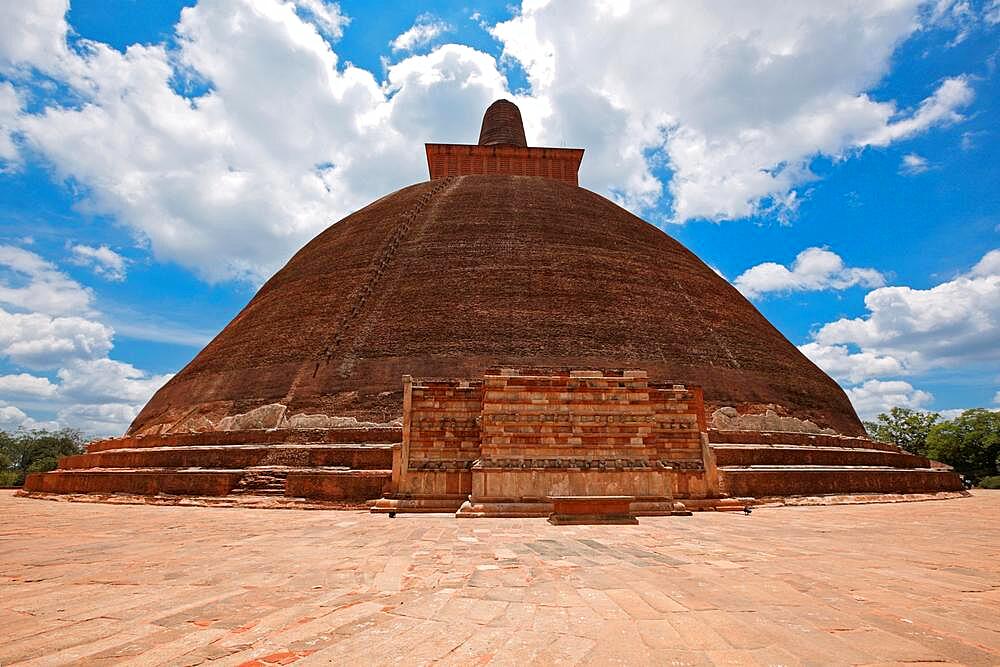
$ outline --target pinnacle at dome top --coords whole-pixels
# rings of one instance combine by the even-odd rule
[[[478,144],[425,144],[429,171],[432,180],[449,177],[469,175],[509,175],[558,180],[578,186],[578,170],[584,154],[583,149],[567,148],[529,147],[526,141],[521,115],[517,105],[502,98],[492,103],[484,114]]]
[[[494,102],[489,106],[484,115],[478,145],[482,146],[503,145],[510,145],[522,147],[527,147],[521,114],[518,107],[513,103],[505,99],[501,99]]]

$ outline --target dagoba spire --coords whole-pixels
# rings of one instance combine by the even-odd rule
[[[578,171],[584,153],[583,149],[534,147],[527,146],[520,110],[514,103],[503,98],[492,103],[484,113],[478,144],[425,144],[429,172],[431,179],[471,175],[509,175],[562,181],[574,185],[578,185]]]
[[[478,146],[508,145],[527,147],[521,114],[518,107],[513,103],[505,99],[501,99],[492,103],[487,109],[483,118]]]

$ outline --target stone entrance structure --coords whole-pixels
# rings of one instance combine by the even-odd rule
[[[459,517],[507,517],[548,516],[553,510],[550,496],[631,496],[633,514],[656,515],[687,513],[680,497],[702,502],[719,498],[718,479],[707,444],[704,402],[700,388],[649,380],[644,370],[494,369],[478,380],[404,380],[403,443],[393,465],[394,490],[375,505],[374,511],[456,511]]]

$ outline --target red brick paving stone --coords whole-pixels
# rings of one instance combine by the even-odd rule
[[[796,667],[805,663],[786,649],[776,646],[771,646],[763,648],[750,650],[749,653],[757,665],[770,665],[768,666],[780,665],[783,667]]]
[[[435,616],[435,620],[447,622],[457,622],[468,621],[485,625],[503,615],[509,603],[489,600],[479,600],[453,596]]]
[[[540,607],[532,603],[511,602],[507,605],[503,615],[492,620],[489,624],[492,627],[515,628],[531,628],[538,614],[540,608],[544,614],[554,613],[564,613],[566,610],[558,610],[548,607]]]
[[[63,652],[46,656],[58,662],[87,658],[100,660],[104,659],[111,660],[122,658],[137,658],[153,648],[159,647],[186,636],[195,629],[165,629],[154,626],[140,626],[134,634],[130,628],[99,641],[73,648]]]
[[[709,610],[692,614],[698,621],[710,627],[732,647],[738,649],[750,649],[763,648],[773,644],[775,640],[773,635],[754,623],[757,616],[756,612],[729,613],[718,610]]]
[[[916,504],[761,509],[748,518],[706,512],[686,519],[644,518],[626,534],[614,526],[586,526],[567,531],[538,520],[481,520],[462,522],[442,515],[390,520],[360,512],[276,512],[264,510],[50,503],[19,499],[0,492],[0,514],[8,519],[0,531],[0,662],[60,665],[69,663],[232,667],[279,653],[301,665],[336,663],[395,664],[410,653],[409,664],[482,664],[875,664],[906,660],[978,665],[1000,665],[1000,628],[989,613],[1000,605],[1000,492],[977,492],[973,498]]]
[[[710,661],[709,664],[721,667],[756,667],[761,664],[751,651],[739,649],[733,649],[731,650],[715,650],[705,651],[706,658]]]
[[[866,628],[836,633],[837,636],[849,642],[851,646],[864,651],[881,661],[913,662],[923,660],[933,659],[944,661],[946,657],[936,652],[929,654],[928,648],[906,638],[875,628]]]
[[[649,648],[657,650],[666,650],[683,649],[687,646],[680,634],[667,619],[658,619],[656,620],[641,620],[636,623],[639,638]]]
[[[131,664],[152,665],[169,665],[173,667],[177,662],[182,661],[183,656],[189,655],[200,648],[213,643],[223,636],[224,630],[207,629],[186,634],[173,640],[152,646],[136,657],[127,661]]]
[[[0,665],[7,665],[71,648],[94,640],[112,636],[115,632],[116,622],[110,619],[96,618],[82,623],[64,623],[42,634],[34,635],[21,639],[10,637],[0,643]]]
[[[630,616],[633,620],[647,620],[661,618],[663,613],[650,606],[638,593],[630,590],[618,589],[609,589],[604,593],[610,598]]]
[[[569,665],[581,663],[596,645],[596,641],[588,638],[566,635],[559,635],[556,639],[536,655],[532,664],[543,665]]]
[[[548,647],[556,641],[557,635],[550,632],[537,632],[529,630],[519,630],[512,633],[507,640],[498,646],[493,657],[487,664],[498,667],[518,667],[522,665],[533,664],[539,659],[539,654],[543,653]],[[588,657],[587,661],[593,663]]]
[[[702,618],[701,612],[687,613],[671,614],[666,618],[681,638],[684,645],[691,648],[702,650],[727,650],[734,647]]]
[[[882,615],[873,614],[864,616],[870,624],[897,635],[907,637],[964,665],[990,665],[999,664],[995,652],[991,652],[988,647],[984,647],[975,643],[971,643],[963,636],[958,636],[939,632],[934,629],[924,626],[915,626],[902,620]]]
[[[581,589],[579,592],[581,596],[596,613],[605,619],[610,620],[623,620],[629,618],[628,613],[615,603],[613,599],[604,591],[589,589]]]
[[[487,665],[494,657],[497,648],[510,638],[511,632],[510,628],[480,628],[475,633],[437,661],[435,665],[439,667],[467,667],[471,665]]]
[[[271,664],[286,665],[295,662],[308,653],[300,653],[289,651],[282,651],[261,657],[260,661],[267,664]]]
[[[686,611],[686,608],[663,591],[648,589],[637,591],[646,603],[660,612],[669,613]]]
[[[612,665],[644,665],[663,664],[663,654],[670,649],[653,648],[644,643],[637,634],[635,625],[628,621],[609,621],[602,626],[599,631],[600,636],[593,648],[581,664]],[[680,664],[708,664],[704,657],[689,655],[692,660],[701,660],[697,662],[685,662]]]

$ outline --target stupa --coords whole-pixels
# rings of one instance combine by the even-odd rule
[[[380,507],[454,510],[471,500],[474,473],[503,452],[503,465],[589,471],[585,493],[600,493],[599,469],[657,469],[641,483],[668,486],[659,497],[697,507],[720,507],[725,499],[817,494],[920,493],[961,489],[958,475],[890,445],[870,441],[842,388],[801,353],[734,288],[675,239],[610,201],[577,185],[582,149],[528,147],[518,106],[503,99],[488,107],[476,145],[425,144],[430,180],[391,193],[329,227],[294,255],[212,341],[150,400],[123,437],[91,442],[86,454],[64,458],[56,472],[29,476],[28,493],[114,493],[222,496],[267,494],[357,502],[381,498]],[[543,512],[546,477],[535,475],[525,502]],[[511,431],[534,437],[535,455],[519,449]],[[551,420],[574,414],[563,426],[568,440],[553,439]],[[419,469],[431,477],[406,488],[407,472]],[[540,413],[533,425],[517,421],[543,403]],[[489,389],[519,385],[506,399]],[[629,404],[624,414],[604,409]],[[537,394],[543,384],[556,393]]]

